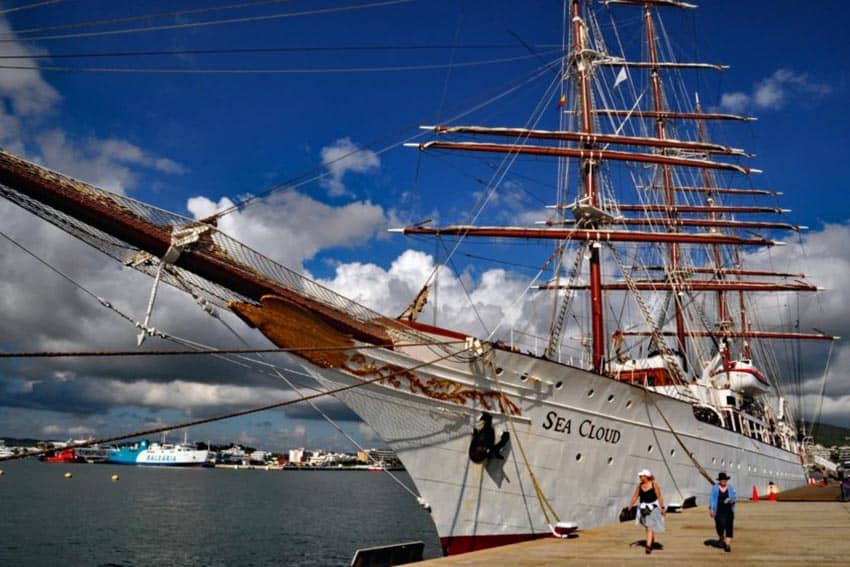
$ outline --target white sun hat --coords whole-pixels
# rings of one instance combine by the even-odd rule
[[[650,470],[648,469],[642,469],[638,474],[638,476],[652,477],[652,474]]]

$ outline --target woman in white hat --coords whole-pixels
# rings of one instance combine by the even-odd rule
[[[629,504],[629,510],[639,501],[639,506],[637,512],[637,517],[646,530],[646,554],[651,554],[655,533],[661,533],[665,532],[664,519],[666,513],[662,493],[651,472],[647,468],[638,472],[639,482]]]

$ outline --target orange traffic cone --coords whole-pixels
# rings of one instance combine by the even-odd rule
[[[752,490],[752,494],[751,498],[752,502],[758,502],[759,500],[759,496],[757,488],[754,484]]]

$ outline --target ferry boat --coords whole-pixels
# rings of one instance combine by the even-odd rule
[[[198,450],[190,444],[169,444],[149,443],[146,439],[132,446],[115,448],[108,451],[107,462],[114,464],[127,465],[198,467],[212,467],[215,463],[215,453],[205,450]]]

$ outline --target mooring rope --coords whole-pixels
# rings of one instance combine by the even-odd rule
[[[716,483],[713,478],[699,462],[694,455],[685,444],[663,412],[655,399],[650,394],[649,390],[644,387],[645,398],[652,402],[652,403],[667,426],[670,432],[674,437],[692,462],[698,471],[712,486]]]
[[[516,444],[519,449],[523,462],[533,486],[539,504],[547,524],[552,534],[560,537],[553,526],[550,517],[550,512],[556,523],[560,522],[560,518],[553,506],[543,491],[529,462],[522,443],[519,436],[517,434],[511,411],[505,411],[512,435],[512,439]],[[492,349],[487,353],[486,362],[487,366],[493,371],[493,377],[501,394],[502,389],[498,377],[492,355]]]
[[[458,351],[449,353],[432,360],[428,361],[384,375],[333,389],[319,392],[305,396],[252,408],[185,422],[138,431],[131,433],[89,440],[83,442],[69,444],[65,447],[69,449],[86,447],[97,444],[111,443],[128,439],[156,434],[177,429],[186,428],[243,416],[288,406],[294,404],[348,391],[380,381],[388,379],[400,374],[420,369],[453,357],[472,348],[467,347]],[[0,461],[15,460],[35,456],[39,456],[53,451],[53,449],[45,449],[38,451],[4,457],[0,457]]]

